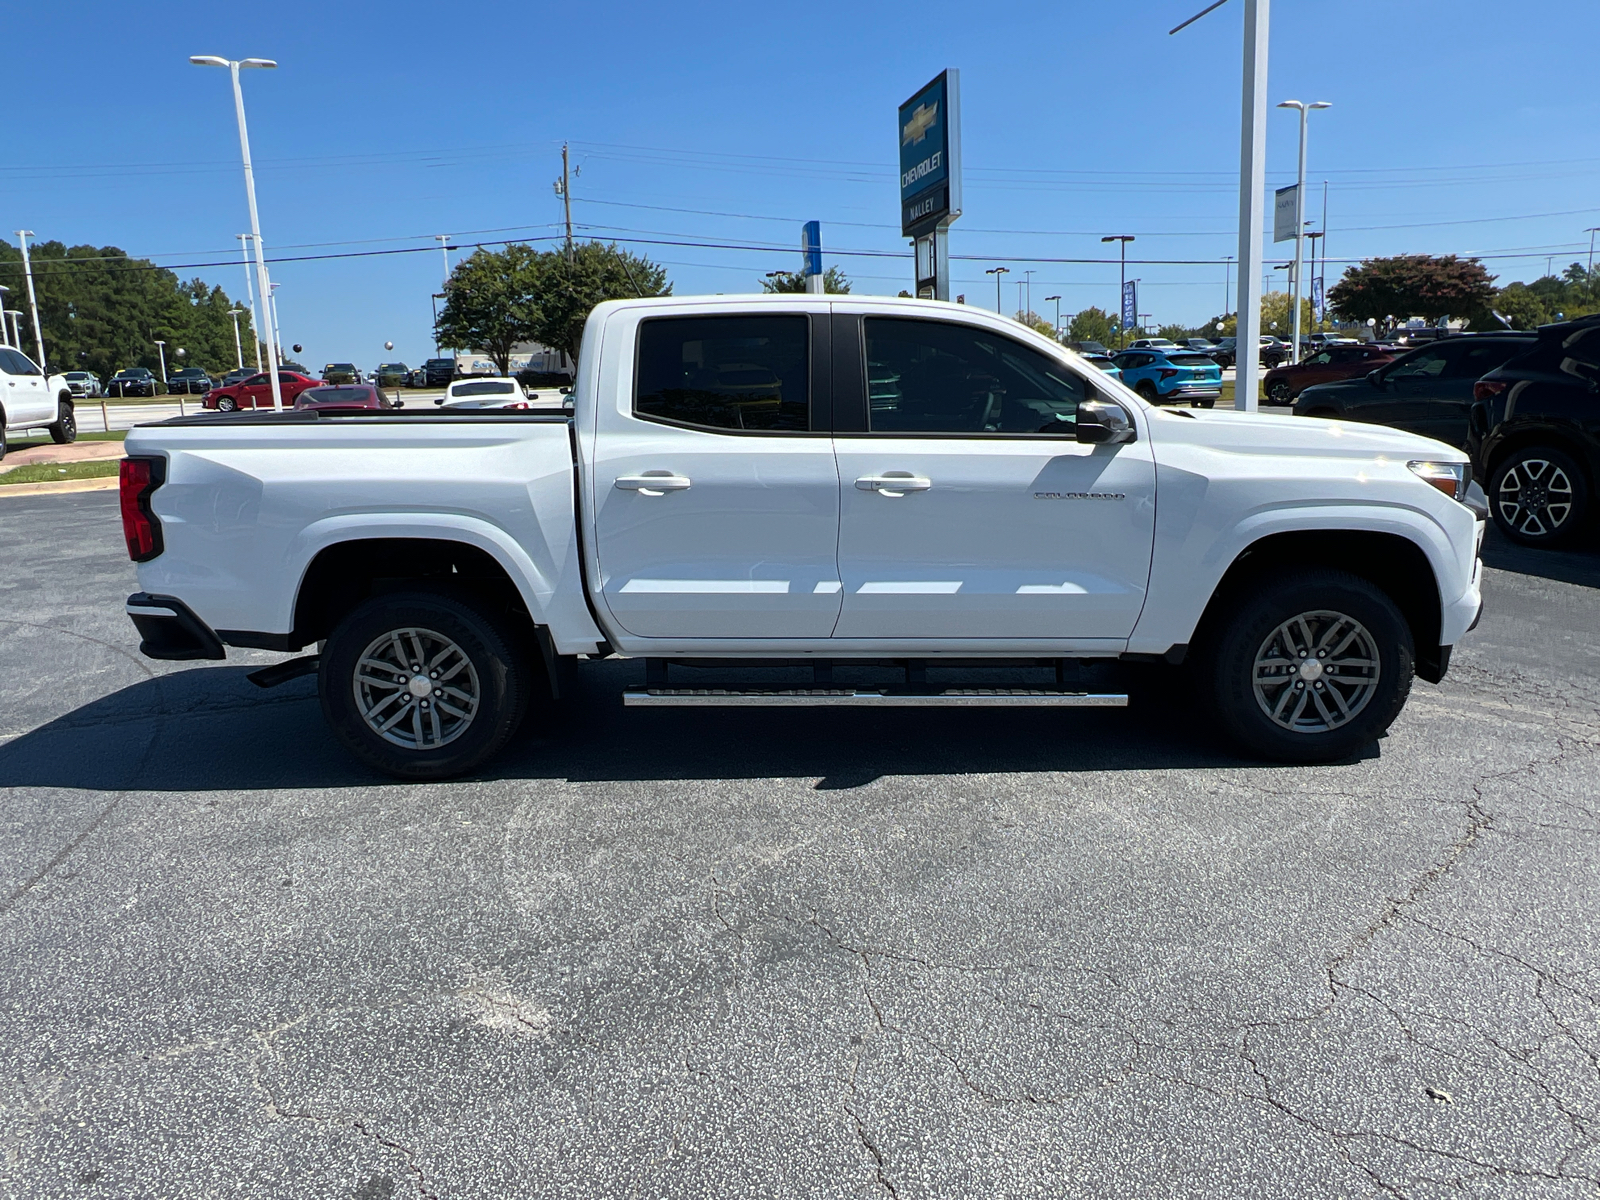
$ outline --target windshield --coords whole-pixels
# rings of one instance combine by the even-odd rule
[[[517,393],[517,386],[512,380],[494,380],[451,385],[451,397],[459,398],[494,395],[508,395]]]
[[[1169,355],[1169,361],[1176,365],[1183,366],[1215,366],[1214,361],[1208,356],[1196,353],[1178,354]]]

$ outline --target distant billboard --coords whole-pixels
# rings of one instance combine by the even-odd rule
[[[1294,239],[1299,231],[1301,221],[1298,185],[1292,185],[1275,191],[1274,220],[1274,243]]]
[[[911,238],[922,236],[961,214],[961,187],[959,115],[959,72],[953,68],[942,72],[899,107],[898,124],[902,234]]]

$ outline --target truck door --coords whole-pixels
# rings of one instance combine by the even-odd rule
[[[613,619],[629,634],[656,638],[828,638],[837,622],[841,604],[837,559],[839,484],[829,430],[828,326],[826,312],[798,308],[753,315],[692,314],[617,318],[605,327],[606,362],[618,364],[597,395],[590,473],[600,594]]]
[[[854,343],[864,350],[865,411],[852,416],[841,366],[835,376],[836,444],[841,480],[840,572],[845,598],[836,638],[1127,638],[1140,614],[1149,578],[1155,513],[1155,466],[1148,436],[1122,446],[1079,444],[1075,439],[1075,409],[1095,385],[1055,358],[985,327],[948,320],[866,316],[835,317],[834,337],[841,346],[851,338],[842,323],[855,326]]]
[[[0,397],[0,406],[4,407],[6,423],[12,427],[51,422],[55,419],[55,401],[48,388],[47,381],[36,364],[21,352],[13,349],[0,349],[0,357],[6,372],[4,395]]]

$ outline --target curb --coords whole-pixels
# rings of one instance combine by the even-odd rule
[[[116,475],[107,477],[77,480],[53,481],[25,484],[0,485],[0,497],[7,495],[31,495],[72,493],[119,489],[120,481]]]

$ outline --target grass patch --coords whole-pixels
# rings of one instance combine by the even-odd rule
[[[25,465],[0,473],[0,486],[113,477],[119,475],[121,461],[113,459],[66,464],[45,463]]]

